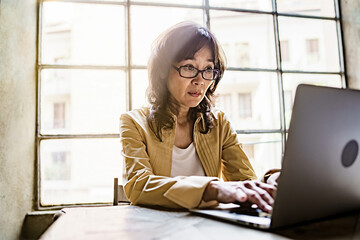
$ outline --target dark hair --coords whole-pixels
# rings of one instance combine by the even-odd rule
[[[202,26],[192,22],[182,22],[175,25],[164,32],[155,40],[152,46],[152,51],[148,63],[148,68],[149,86],[147,90],[147,97],[151,106],[150,113],[148,120],[151,129],[160,141],[162,141],[162,129],[168,129],[173,127],[175,121],[172,117],[172,114],[177,114],[177,103],[172,101],[167,86],[167,82],[172,63],[183,61],[182,60],[194,57],[195,53],[205,46],[210,48],[214,62],[214,68],[220,70],[219,76],[208,89],[204,98],[197,107],[190,108],[189,115],[189,119],[195,120],[200,112],[203,116],[205,125],[201,132],[205,134],[213,127],[213,119],[211,115],[211,110],[213,102],[214,93],[225,69],[224,55],[214,35],[209,30]]]

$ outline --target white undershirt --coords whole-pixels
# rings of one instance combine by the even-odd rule
[[[177,148],[174,144],[172,158],[172,164],[171,177],[180,176],[205,176],[205,173],[199,158],[196,152],[193,142],[185,149]]]

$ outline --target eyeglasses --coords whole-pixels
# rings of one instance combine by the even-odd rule
[[[220,71],[217,69],[210,69],[200,70],[190,65],[188,65],[177,67],[173,65],[172,66],[173,68],[178,71],[178,72],[181,77],[188,78],[195,78],[200,72],[203,78],[203,79],[211,81],[215,80],[220,75]]]

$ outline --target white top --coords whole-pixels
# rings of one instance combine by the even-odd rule
[[[174,144],[172,156],[172,164],[171,177],[180,176],[205,176],[205,173],[199,158],[196,152],[193,142],[185,149],[177,148]]]

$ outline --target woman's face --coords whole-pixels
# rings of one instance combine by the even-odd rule
[[[168,89],[173,99],[179,104],[180,108],[184,110],[188,110],[192,107],[196,107],[203,99],[207,90],[214,81],[204,80],[200,72],[195,78],[187,78],[181,77],[176,69],[171,68],[168,81]],[[173,64],[178,68],[181,66],[191,66],[196,68],[200,70],[209,69],[209,68],[214,69],[214,61],[209,47],[205,46],[195,53],[194,57],[191,59],[186,59],[182,61]]]

